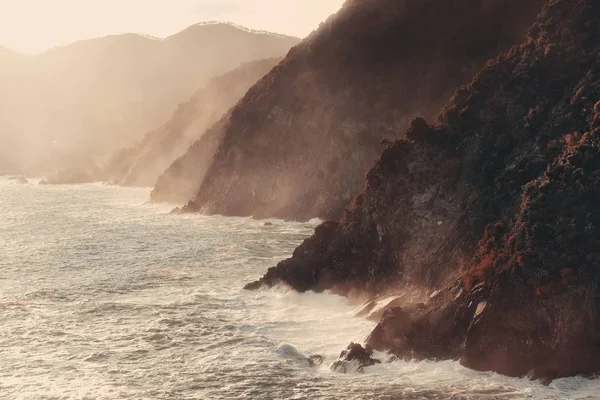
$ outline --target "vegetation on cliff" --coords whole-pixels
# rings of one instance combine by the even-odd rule
[[[300,291],[329,289],[347,295],[354,291],[379,294],[411,287],[422,288],[424,303],[389,309],[367,343],[372,347],[393,352],[398,357],[458,359],[471,368],[497,371],[506,375],[551,378],[600,371],[599,337],[600,223],[600,3],[594,0],[551,0],[544,6],[526,41],[488,63],[469,85],[459,89],[433,125],[418,118],[411,122],[405,138],[388,146],[366,177],[366,191],[355,198],[338,221],[325,223],[286,260],[248,288],[285,283]]]
[[[423,0],[378,0],[374,1],[348,1],[341,10],[290,52],[281,64],[254,86],[213,133],[221,141],[207,176],[196,164],[204,162],[203,146],[195,146],[164,175],[154,193],[161,198],[169,198],[169,188],[188,184],[201,189],[185,210],[240,216],[271,217],[305,220],[315,217],[329,218],[338,217],[347,203],[362,189],[364,171],[372,165],[382,148],[381,140],[396,140],[411,117],[416,114],[429,117],[435,115],[459,85],[467,83],[487,60],[525,38],[526,29],[535,19],[542,0]],[[194,175],[197,168],[203,173]]]

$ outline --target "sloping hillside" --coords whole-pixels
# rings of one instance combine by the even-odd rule
[[[100,159],[123,147],[132,145],[147,132],[169,119],[180,103],[190,98],[197,89],[206,85],[211,78],[231,70],[245,62],[273,57],[281,57],[300,40],[294,38],[250,31],[226,24],[199,24],[163,40],[133,34],[128,34],[85,40],[29,57],[29,64],[12,79],[13,87],[0,93],[0,102],[13,104],[14,111],[10,113],[4,123],[14,126],[27,159],[29,172],[49,173],[54,168],[88,163],[93,158]]]
[[[203,88],[197,91],[188,102],[180,105],[175,113],[167,123],[145,135],[142,141],[131,147],[120,151],[111,159],[105,169],[105,179],[112,183],[123,185],[142,186],[153,186],[161,174],[197,140],[210,127],[238,101],[254,83],[271,70],[282,58],[272,58],[263,60],[249,62],[221,76],[214,78]]]
[[[382,150],[381,139],[395,140],[404,130],[409,118],[415,115],[432,116],[460,84],[468,82],[485,61],[524,38],[526,28],[533,20],[541,1],[503,0],[377,0],[373,1],[349,1],[313,34],[292,50],[283,62],[249,91],[248,95],[230,112],[228,122],[220,125],[222,143],[196,198],[186,209],[220,214],[305,220],[311,217],[338,217],[343,208],[362,187],[363,174]],[[194,176],[195,161],[203,158],[191,151],[166,174],[154,190],[158,197],[169,198],[168,188],[176,185],[163,184],[172,180],[198,186],[202,176]]]
[[[469,86],[460,89],[432,126],[421,119],[413,120],[404,139],[388,146],[367,175],[366,191],[354,199],[339,221],[325,223],[286,260],[249,288],[285,283],[300,291],[333,289],[337,293],[404,293],[407,288],[419,288],[424,303],[411,305],[406,301],[389,309],[367,342],[372,348],[390,351],[399,358],[459,359],[469,367],[516,376],[528,375],[547,379],[600,371],[600,286],[600,82],[600,3],[594,0],[552,0],[542,11],[539,21],[529,31],[529,40],[488,64]]]

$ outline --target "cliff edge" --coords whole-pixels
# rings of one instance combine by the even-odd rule
[[[513,48],[486,65],[468,86],[460,88],[432,125],[417,117],[410,124],[405,138],[388,146],[366,177],[366,190],[352,201],[339,220],[325,223],[294,252],[294,256],[273,268],[259,281],[247,286],[248,290],[283,283],[299,291],[328,289],[349,296],[355,293],[375,295],[404,292],[408,288],[422,291],[420,302],[390,305],[367,343],[370,347],[388,351],[400,358],[457,359],[470,368],[496,371],[503,374],[547,379],[599,371],[600,239],[600,5],[596,0],[549,0],[531,29],[526,43]]]
[[[155,191],[158,196],[169,198],[169,180],[201,188],[184,210],[234,216],[275,217],[294,220],[307,220],[314,217],[338,218],[347,203],[362,190],[364,172],[373,164],[386,141],[395,141],[413,115],[433,117],[447,101],[457,87],[468,82],[489,58],[523,40],[541,5],[539,0],[392,0],[358,1],[350,0],[315,32],[291,50],[283,62],[255,85],[214,131],[219,143],[214,159],[206,174],[195,174],[196,162],[203,163],[202,145],[194,146],[165,173]]]

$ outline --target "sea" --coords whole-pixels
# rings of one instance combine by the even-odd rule
[[[582,377],[555,380],[550,385],[466,369],[456,362],[404,362],[385,363],[347,374],[333,372],[330,367],[350,342],[363,342],[375,324],[354,315],[358,305],[332,294],[296,293],[282,287],[254,292],[243,291],[243,287],[292,254],[294,248],[311,235],[319,221],[305,223],[195,215],[171,215],[172,206],[149,204],[149,189],[124,188],[100,184],[56,186],[38,185],[35,179],[24,185],[9,177],[0,177],[0,399],[18,400],[185,399],[600,399],[600,382]],[[324,363],[311,366],[307,357],[321,355]]]

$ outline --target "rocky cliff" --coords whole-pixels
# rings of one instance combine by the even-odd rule
[[[284,283],[299,291],[330,289],[340,294],[367,293],[371,296],[386,293],[401,293],[409,288],[422,292],[416,304],[399,302],[388,309],[367,343],[370,347],[388,351],[400,358],[460,359],[466,366],[516,376],[548,378],[599,372],[600,242],[600,3],[594,0],[551,0],[543,9],[536,23],[530,28],[527,42],[508,51],[486,66],[468,86],[460,88],[433,124],[417,118],[410,123],[405,139],[388,145],[366,177],[366,190],[352,201],[339,220],[325,223],[287,259],[248,288]]]
[[[168,120],[180,103],[190,98],[197,89],[206,85],[211,78],[232,70],[244,62],[282,56],[300,39],[252,31],[226,24],[198,24],[163,40],[135,34],[126,34],[85,40],[27,57],[18,69],[8,71],[0,65],[0,82],[8,81],[0,93],[0,104],[10,104],[10,112],[0,115],[0,125],[12,126],[17,144],[0,142],[0,147],[10,147],[13,152],[19,148],[22,167],[32,174],[48,174],[54,169],[88,164],[93,158],[97,163],[118,149],[130,146],[142,138],[145,133]]]
[[[363,175],[376,159],[382,148],[381,140],[396,140],[412,115],[434,116],[460,84],[467,83],[486,60],[523,39],[527,28],[533,21],[541,2],[516,0],[378,0],[374,1],[350,1],[315,32],[291,51],[282,63],[250,90],[247,95],[231,112],[226,123],[220,124],[218,136],[222,137],[216,156],[204,180],[194,174],[196,160],[204,160],[192,150],[161,181],[172,179],[196,187],[202,182],[201,190],[186,210],[239,216],[272,217],[301,220],[317,217],[338,217],[344,207],[362,188]],[[156,186],[156,192],[163,198],[169,198],[168,188],[176,185]]]
[[[249,88],[281,61],[281,57],[249,62],[221,76],[214,78],[204,87],[196,92],[189,101],[180,105],[170,120],[160,127],[146,134],[144,138],[134,146],[117,152],[104,168],[103,178],[109,182],[122,185],[151,187],[155,184],[159,176],[216,122],[244,95]]]

